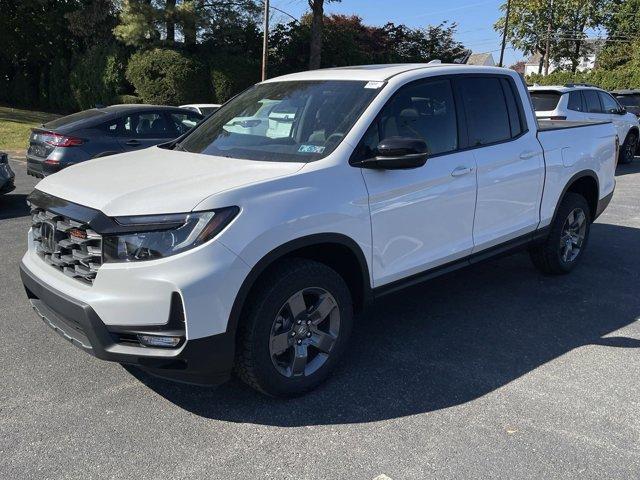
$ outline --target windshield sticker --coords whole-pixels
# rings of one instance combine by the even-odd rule
[[[381,88],[384,84],[384,82],[380,81],[370,81],[363,87],[366,89],[377,89]]]
[[[322,154],[324,152],[325,148],[324,146],[306,145],[301,145],[298,151],[300,153]]]

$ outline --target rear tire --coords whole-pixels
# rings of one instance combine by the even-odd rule
[[[265,394],[280,397],[291,397],[300,395],[316,387],[326,379],[338,363],[345,350],[353,322],[353,307],[350,292],[343,278],[332,269],[321,263],[309,260],[292,258],[282,261],[261,278],[247,301],[247,308],[242,316],[238,332],[238,344],[235,369],[238,376],[249,385]]]
[[[634,132],[630,132],[627,136],[621,148],[619,155],[619,164],[630,164],[634,159],[636,152],[638,148],[638,134]]]
[[[551,275],[559,275],[569,273],[578,263],[581,259],[588,242],[591,223],[591,212],[587,201],[583,196],[569,191],[565,196],[560,205],[547,237],[542,243],[531,247],[529,251],[532,262],[541,272]]]

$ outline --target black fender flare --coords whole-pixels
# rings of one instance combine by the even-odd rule
[[[559,197],[555,207],[553,216],[550,225],[553,224],[556,219],[557,213],[561,203],[570,187],[578,180],[585,177],[589,177],[595,180],[597,189],[596,208],[597,210],[597,203],[600,199],[600,189],[599,180],[597,175],[595,171],[588,169],[576,173],[568,180]],[[595,220],[596,212],[594,212],[593,216],[592,221]]]
[[[319,233],[298,238],[285,243],[277,247],[262,257],[252,268],[244,280],[235,298],[230,314],[226,332],[235,333],[240,319],[241,313],[250,291],[261,274],[278,260],[297,250],[307,247],[324,244],[334,244],[346,247],[356,256],[361,272],[364,305],[369,305],[373,298],[368,265],[364,253],[358,244],[351,238],[343,234],[335,233]]]

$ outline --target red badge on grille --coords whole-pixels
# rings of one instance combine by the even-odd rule
[[[73,228],[68,231],[68,233],[70,237],[83,240],[87,238],[87,236],[86,231],[75,228]]]

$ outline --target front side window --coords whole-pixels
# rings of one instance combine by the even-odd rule
[[[583,93],[586,105],[586,109],[588,113],[603,113],[598,94],[598,92],[593,90],[585,90],[581,93]]]
[[[192,128],[196,126],[202,119],[201,115],[194,112],[184,112],[186,113],[179,112],[181,113],[170,113],[169,116],[173,128],[178,136],[182,135],[187,132]]]
[[[458,148],[458,132],[454,98],[450,82],[446,80],[414,83],[401,88],[384,107],[364,136],[356,150],[355,157],[360,160],[377,156],[377,147],[380,142],[389,138],[407,138],[424,140],[427,145],[430,155],[437,155],[453,151]]]
[[[330,154],[338,146],[368,105],[379,92],[380,88],[370,88],[366,81],[284,81],[264,83],[254,86],[226,104],[189,134],[176,148],[190,152],[248,160],[306,162],[320,159]]]
[[[604,92],[599,92],[600,98],[602,103],[603,109],[605,113],[615,113],[619,111],[620,107],[619,105],[612,96]]]
[[[470,146],[480,146],[507,140],[511,138],[511,129],[506,101],[499,78],[487,77],[468,77],[459,79],[459,86],[462,96],[468,124]]]

